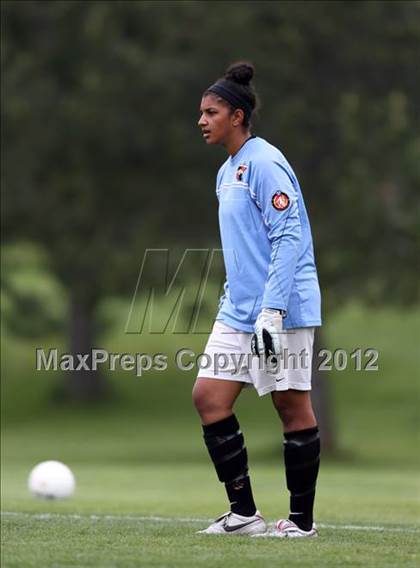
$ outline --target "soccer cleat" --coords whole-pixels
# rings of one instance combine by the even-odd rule
[[[278,521],[277,522],[274,528],[264,534],[258,534],[252,535],[257,537],[261,536],[266,537],[289,538],[302,538],[317,537],[318,533],[315,524],[313,524],[312,529],[308,531],[305,531],[297,526],[294,522],[287,519],[283,519]]]
[[[267,528],[266,524],[260,513],[257,511],[255,515],[249,517],[247,516],[242,516],[232,512],[227,512],[213,522],[208,528],[198,531],[197,534],[233,535],[255,535],[266,532]]]

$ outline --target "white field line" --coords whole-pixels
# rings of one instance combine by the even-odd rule
[[[146,516],[94,514],[89,514],[84,515],[68,513],[30,513],[7,511],[1,513],[1,517],[15,517],[28,518],[36,520],[45,520],[62,519],[99,521],[103,520],[120,521],[136,521],[162,523],[209,523],[215,519],[203,518]],[[408,527],[394,527],[386,526],[364,525],[317,523],[318,528],[337,530],[369,531],[386,532],[420,533],[420,528]]]

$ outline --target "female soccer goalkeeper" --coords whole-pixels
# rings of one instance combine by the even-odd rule
[[[223,354],[223,368],[200,369],[193,391],[193,400],[202,422],[205,442],[220,481],[224,482],[231,509],[200,533],[233,535],[243,534],[285,537],[312,537],[318,535],[312,518],[320,450],[319,433],[311,402],[311,368],[314,328],[321,325],[320,310],[320,294],[315,264],[310,226],[298,180],[283,154],[266,140],[251,134],[251,119],[256,106],[256,94],[251,83],[255,69],[249,63],[237,63],[230,66],[223,77],[210,86],[203,94],[198,125],[207,144],[223,144],[229,156],[218,172],[216,188],[219,204],[219,222],[227,278],[217,317],[206,347],[206,353],[220,362]],[[234,404],[243,387],[252,384],[260,396],[269,393],[282,422],[284,433],[284,456],[287,487],[290,493],[290,510],[288,518],[278,521],[274,530],[268,534],[266,523],[255,506],[248,469],[247,451],[238,421],[233,412]],[[234,361],[242,362],[239,370]]]

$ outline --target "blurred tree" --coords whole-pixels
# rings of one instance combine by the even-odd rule
[[[48,259],[44,251],[30,244],[17,243],[2,247],[0,280],[1,288],[1,306],[2,320],[10,331],[19,337],[30,338],[44,337],[51,332],[63,332],[66,319],[66,294],[56,279],[48,269]]]
[[[139,2],[17,1],[3,3],[4,132],[4,178],[7,193],[3,209],[5,239],[29,239],[41,244],[49,253],[54,271],[71,295],[70,338],[72,352],[88,352],[95,340],[94,310],[98,302],[105,294],[132,292],[145,247],[218,244],[215,197],[212,188],[217,167],[224,158],[224,151],[205,149],[196,131],[200,94],[232,60],[246,58],[256,63],[256,83],[263,102],[261,126],[256,120],[256,131],[284,150],[299,175],[311,217],[326,311],[352,297],[367,302],[418,302],[417,271],[419,225],[416,191],[419,187],[418,81],[415,75],[419,29],[420,4],[415,2]],[[75,375],[66,387],[75,398],[97,398],[103,384],[94,374]]]

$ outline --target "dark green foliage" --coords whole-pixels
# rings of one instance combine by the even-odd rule
[[[414,192],[419,188],[419,141],[415,103],[420,97],[415,65],[420,8],[417,2],[262,2],[258,3],[206,2],[4,2],[3,29],[5,188],[5,238],[32,239],[44,245],[61,280],[89,303],[110,291],[131,292],[145,247],[182,245],[217,244],[216,204],[213,189],[216,166],[225,158],[221,151],[204,148],[195,125],[201,93],[236,58],[249,58],[257,65],[257,84],[263,104],[255,130],[282,148],[294,166],[302,182],[312,222],[322,283],[334,303],[350,296],[379,301],[413,302],[417,297],[415,274],[419,224]]]

